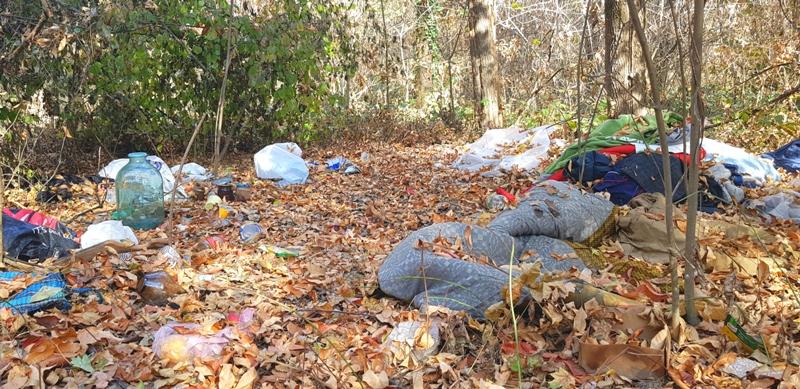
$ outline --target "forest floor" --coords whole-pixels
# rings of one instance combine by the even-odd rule
[[[74,264],[65,274],[71,287],[89,287],[98,293],[71,294],[72,309],[65,313],[52,308],[32,315],[15,315],[0,309],[3,331],[0,343],[0,388],[47,387],[148,388],[171,387],[196,388],[354,388],[647,387],[800,387],[800,319],[797,297],[800,231],[792,222],[753,223],[775,238],[765,243],[708,229],[702,231],[701,248],[752,260],[755,267],[740,267],[737,271],[710,267],[700,279],[706,308],[703,322],[694,328],[683,323],[668,336],[665,302],[669,270],[649,282],[637,282],[624,274],[568,272],[549,284],[553,292],[516,322],[479,323],[460,313],[443,309],[424,315],[411,305],[380,293],[376,272],[391,249],[411,232],[433,223],[456,221],[485,225],[499,212],[486,210],[486,197],[499,186],[516,193],[530,186],[533,178],[519,173],[488,179],[449,168],[456,156],[451,146],[398,144],[347,151],[344,155],[361,168],[361,174],[346,175],[321,169],[312,170],[309,183],[278,188],[273,183],[255,179],[251,154],[226,161],[236,182],[253,183],[251,201],[231,203],[227,226],[213,225],[217,209],[207,212],[200,201],[176,203],[174,221],[179,228],[173,246],[185,260],[176,264],[154,249],[141,251],[126,259],[107,253]],[[595,303],[578,307],[563,300],[563,279],[575,278],[640,300],[648,307],[640,316],[658,333],[655,339],[644,339],[639,328],[611,328],[621,318]],[[13,190],[6,192],[6,206],[33,209],[65,221],[98,204],[90,194],[57,204],[35,204],[35,192]],[[137,291],[138,273],[165,270],[187,291],[163,306],[145,304]],[[662,378],[622,376],[613,359],[636,358],[636,345],[666,350],[667,366]],[[437,326],[440,340],[432,357],[418,362],[406,352],[430,347],[433,339],[420,331],[394,353],[383,341],[402,322],[430,320]],[[768,345],[752,354],[722,334],[725,323],[711,311],[724,311],[728,301],[742,316],[744,330]],[[585,343],[623,345],[606,365],[613,366],[610,372],[588,373],[581,365],[580,346]],[[107,205],[76,218],[68,227],[84,231],[89,224],[109,219],[112,209]],[[259,223],[264,233],[259,242],[242,242],[238,227],[248,218]],[[700,218],[748,226],[748,222],[734,206],[725,213]],[[310,150],[303,158],[320,163],[340,155],[342,148]],[[156,331],[170,324],[175,332],[158,351],[153,348]],[[199,250],[195,245],[213,235],[221,235],[226,242],[216,249]],[[282,257],[258,247],[266,244],[298,250],[298,257]],[[185,347],[197,339],[212,356],[191,358]],[[6,296],[24,287],[30,278],[0,285],[0,292]],[[618,242],[612,235],[601,248],[606,254],[622,256]],[[140,243],[168,236],[163,230],[136,233]],[[778,191],[773,186],[749,191],[754,198]],[[358,158],[369,149],[369,161]]]

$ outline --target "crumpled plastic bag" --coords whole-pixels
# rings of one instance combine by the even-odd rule
[[[796,224],[800,224],[800,206],[797,202],[800,198],[800,193],[793,191],[785,190],[784,192],[773,195],[766,196],[761,199],[746,200],[742,205],[748,209],[755,209],[764,217],[770,221],[770,215],[780,220],[793,220]]]
[[[146,158],[147,162],[156,168],[161,173],[163,184],[163,193],[170,193],[174,187],[176,180],[169,167],[162,159],[156,156],[148,156]],[[111,162],[97,173],[100,176],[115,179],[119,171],[130,161],[127,157],[122,159],[118,159]]]
[[[267,146],[254,155],[254,163],[257,177],[262,179],[279,180],[277,184],[281,186],[289,184],[296,184],[305,182],[309,174],[309,170],[305,162],[301,157],[303,152],[298,145],[294,143],[281,143]]]
[[[550,145],[549,134],[557,128],[553,125],[548,125],[529,130],[517,128],[494,129],[486,131],[482,137],[475,142],[467,146],[465,153],[454,162],[452,166],[462,170],[477,171],[485,167],[492,168],[481,175],[489,177],[501,175],[503,170],[507,171],[514,167],[521,170],[532,170],[538,167],[542,159],[547,159],[547,151]],[[521,153],[523,149],[528,149]]]
[[[184,164],[181,174],[186,176],[181,179],[181,183],[187,183],[193,181],[199,182],[203,182],[211,179],[212,175],[207,169],[200,165],[192,162]],[[174,166],[170,169],[173,176],[177,174],[180,167],[180,164]]]
[[[346,174],[354,174],[361,173],[361,171],[352,161],[340,156],[335,158],[327,160],[326,163],[326,168],[329,170],[333,170],[343,172]]]
[[[125,239],[132,241],[134,245],[138,244],[139,242],[135,234],[131,228],[123,225],[121,221],[109,220],[89,226],[81,238],[81,248],[87,248],[106,241],[111,240],[121,241]]]
[[[159,358],[168,360],[173,363],[191,362],[196,358],[203,358],[220,355],[222,351],[234,338],[234,326],[229,326],[223,329],[207,334],[200,331],[192,331],[201,329],[202,325],[192,323],[170,322],[163,326],[155,333],[152,348]],[[238,317],[237,329],[248,332],[247,328],[254,318],[255,309],[247,307]],[[175,328],[181,328],[180,332]]]

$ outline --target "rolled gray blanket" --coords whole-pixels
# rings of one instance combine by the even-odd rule
[[[428,304],[444,306],[454,310],[465,310],[476,319],[483,319],[485,309],[502,300],[500,291],[508,281],[508,273],[497,267],[512,263],[517,264],[522,255],[532,250],[537,250],[528,261],[542,260],[542,271],[567,270],[572,267],[585,268],[584,263],[578,258],[565,258],[576,253],[565,241],[594,245],[613,228],[613,204],[597,195],[585,193],[568,184],[550,181],[535,186],[525,194],[516,208],[504,211],[486,228],[459,223],[442,223],[426,227],[413,233],[397,245],[382,264],[378,274],[379,285],[383,291],[402,300],[409,300],[421,310]],[[443,237],[452,245],[460,238],[462,251],[478,261],[469,261],[442,255],[448,251],[435,241]]]

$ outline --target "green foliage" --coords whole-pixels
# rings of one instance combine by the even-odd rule
[[[225,0],[193,0],[185,2],[156,0],[149,3],[113,1],[93,11],[85,7],[82,22],[69,22],[51,39],[57,43],[41,50],[37,47],[19,57],[18,71],[0,75],[0,83],[17,100],[29,102],[36,91],[43,90],[47,112],[57,117],[77,139],[119,144],[123,147],[160,152],[167,148],[183,147],[202,113],[215,118],[221,90],[229,38],[231,42],[231,57],[223,118],[223,131],[250,148],[260,146],[269,137],[313,137],[321,119],[341,103],[327,88],[331,73],[343,71],[332,57],[349,55],[352,45],[345,39],[332,39],[329,32],[343,29],[337,13],[343,10],[340,6],[308,0],[277,0],[259,16],[251,16],[234,7],[234,15]],[[0,103],[0,121],[19,119],[27,123],[39,119],[33,115],[21,116]],[[213,137],[215,120],[208,120],[201,134],[200,145],[208,145]],[[18,17],[35,17],[42,9],[11,8]],[[3,48],[13,49],[12,37],[4,35]]]
[[[204,112],[214,115],[219,99],[225,63],[227,39],[231,39],[232,47],[223,128],[232,130],[253,129],[258,136],[271,129],[288,127],[297,132],[313,130],[315,119],[328,95],[327,86],[320,70],[332,52],[325,38],[330,22],[327,8],[304,1],[278,1],[276,12],[270,17],[233,16],[232,30],[228,30],[229,12],[228,4],[200,0],[184,3],[158,0],[155,9],[141,9],[118,6],[107,14],[110,27],[103,25],[100,32],[105,47],[111,49],[89,67],[90,85],[98,94],[112,97],[103,101],[97,118],[108,131],[114,131],[118,122],[129,123],[131,133],[145,132],[161,140],[174,137],[184,140],[197,118]],[[213,131],[213,122],[204,129],[209,136]],[[267,135],[286,135],[285,131],[279,130]]]

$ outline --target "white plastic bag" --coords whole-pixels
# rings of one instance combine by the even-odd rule
[[[206,181],[212,177],[211,173],[207,169],[200,165],[196,163],[191,162],[184,164],[182,174],[186,176],[182,178],[181,183],[187,183],[193,180],[199,182]],[[171,172],[173,176],[177,174],[180,167],[180,165],[176,165],[171,168]]]
[[[147,156],[146,160],[159,171],[162,177],[164,193],[169,193],[174,187],[176,180],[169,167],[162,159],[156,156]],[[99,176],[115,179],[118,173],[130,160],[126,158],[118,159],[111,162],[98,173]]]
[[[90,247],[108,240],[114,240],[121,241],[124,239],[130,239],[134,244],[138,244],[138,239],[131,228],[123,225],[121,221],[111,220],[100,223],[91,225],[90,225],[82,236],[81,239],[81,248],[85,248]]]
[[[298,145],[294,143],[282,143],[267,146],[254,155],[254,162],[257,177],[263,179],[279,180],[278,185],[303,183],[307,179],[309,172],[305,162],[301,157],[303,152]]]
[[[549,125],[529,130],[517,128],[494,129],[486,131],[482,137],[475,142],[467,146],[463,155],[454,162],[453,167],[463,170],[476,171],[486,167],[494,167],[490,171],[483,172],[482,176],[494,176],[502,174],[502,170],[508,170],[514,167],[523,170],[532,170],[538,167],[542,159],[547,158],[547,151],[550,145],[549,134],[557,128]],[[520,153],[520,150],[528,148],[525,152]]]

